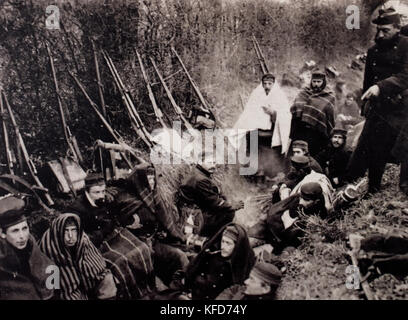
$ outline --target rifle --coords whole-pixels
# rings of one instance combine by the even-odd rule
[[[174,48],[173,46],[172,48],[171,48],[176,57],[182,67],[184,72],[189,80],[192,86],[202,105],[202,111],[209,113],[210,108],[207,102],[202,95],[199,88],[198,87],[190,75],[188,71],[185,66],[180,57]]]
[[[13,113],[4,91],[2,91],[3,96],[10,118],[11,122],[13,126],[15,133],[17,139],[23,155],[23,157],[26,163],[30,173],[37,186],[36,187],[44,192],[45,197],[47,201],[50,206],[55,205],[51,197],[48,192],[48,189],[45,188],[39,179],[37,175],[37,171],[35,166],[30,157],[25,146],[25,144],[20,132]]]
[[[138,135],[146,144],[151,149],[153,145],[152,138],[150,134],[145,127],[136,109],[130,96],[129,92],[124,85],[112,61],[107,52],[103,51],[102,52],[105,60],[111,73],[115,83],[117,87],[121,94],[121,97],[130,117],[132,125],[134,129]]]
[[[49,47],[47,43],[45,43],[50,63],[55,88],[56,96],[57,94],[58,107],[65,139],[72,154],[75,162],[83,163],[83,159],[78,146],[76,138],[72,135],[68,126],[67,126],[63,108],[58,83],[56,76],[56,73],[51,52]]]
[[[154,60],[151,57],[150,60],[153,66],[155,71],[159,78],[162,85],[165,90],[168,97],[172,105],[180,119],[182,120],[188,130],[188,131],[193,132],[194,129],[191,124],[187,121],[182,112],[181,108],[178,106],[173,97],[161,74],[156,65]]]
[[[87,93],[83,86],[75,75],[70,71],[68,71],[70,75],[74,80],[77,85],[82,92],[89,103],[98,116],[101,121],[117,143],[121,145],[125,144],[122,139],[117,132],[115,132],[113,128],[110,125],[105,118],[100,112],[98,107],[92,100]],[[130,168],[132,168],[133,167],[131,163],[124,153],[121,153],[124,159]],[[137,156],[132,153],[132,150],[131,153],[135,156]]]
[[[261,50],[258,42],[254,35],[252,35],[252,40],[255,51],[263,74],[265,74],[269,73],[269,69],[266,62],[265,58]]]
[[[98,62],[98,60],[95,43],[92,41],[91,41],[93,49],[94,56],[94,60],[96,73],[97,79],[98,89],[102,111],[103,116],[106,118],[106,107],[103,94],[103,89],[102,91],[103,86],[101,80]]]
[[[2,123],[3,139],[5,150],[7,163],[10,174],[14,174],[14,167],[12,151],[10,148],[9,138],[8,135],[6,123],[4,118],[5,116],[2,94],[1,95],[2,90],[0,88],[0,118]]]
[[[147,75],[146,71],[144,68],[142,60],[140,55],[138,51],[136,50],[135,50],[138,60],[139,64],[148,92],[149,97],[151,102],[156,116],[156,120],[161,124],[163,128],[167,128],[167,127],[163,120],[163,115],[159,107],[158,106],[156,101],[149,81]]]

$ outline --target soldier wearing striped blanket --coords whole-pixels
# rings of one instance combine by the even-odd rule
[[[334,112],[336,99],[333,93],[326,88],[326,75],[324,71],[316,70],[312,74],[310,86],[303,89],[296,98],[291,108],[292,119],[290,139],[295,140],[303,140],[308,143],[310,155],[313,157],[328,144],[331,131],[334,127]]]

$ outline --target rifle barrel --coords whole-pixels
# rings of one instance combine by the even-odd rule
[[[98,88],[98,90],[102,112],[103,115],[106,119],[106,107],[104,98],[103,93],[103,88],[101,80],[99,67],[97,53],[95,43],[92,41],[91,40],[93,49],[94,56],[94,60],[96,73]]]
[[[96,113],[101,121],[112,136],[116,142],[122,145],[123,143],[122,138],[119,136],[117,134],[110,125],[105,118],[100,112],[99,109],[89,96],[85,89],[77,77],[70,71],[68,71],[70,75],[74,80],[77,85],[84,95],[93,109]],[[128,158],[123,154],[125,160],[129,167],[130,168],[132,168],[132,165]]]
[[[172,46],[172,50],[183,69],[193,88],[201,103],[203,108],[202,110],[206,112],[208,112],[210,109],[207,102],[202,95],[200,90],[190,75],[188,71],[180,57],[175,49]]]
[[[9,140],[6,123],[4,118],[5,114],[4,106],[3,103],[2,90],[0,90],[0,118],[2,122],[3,139],[4,143],[5,150],[7,163],[10,174],[14,174],[13,163],[13,158],[12,160],[10,145]]]
[[[269,69],[266,62],[263,54],[260,47],[258,42],[255,36],[253,34],[252,36],[253,40],[252,38],[254,48],[263,74],[269,73]]]
[[[36,169],[34,164],[30,158],[30,157],[25,146],[25,144],[20,132],[10,105],[6,96],[5,92],[3,91],[2,93],[10,118],[12,124],[14,128],[16,137],[17,137],[23,156],[31,175],[36,184],[41,188],[46,189],[38,178]],[[48,192],[47,190],[44,194],[47,201],[50,206],[54,205],[54,203],[51,197]]]
[[[152,138],[149,133],[145,127],[141,118],[136,109],[130,96],[129,92],[123,83],[115,66],[112,61],[107,52],[103,51],[102,52],[105,60],[111,73],[115,83],[119,91],[120,91],[122,100],[128,112],[131,122],[134,127],[134,129],[139,136],[146,144],[150,149],[153,145]]]
[[[53,79],[56,94],[58,103],[58,108],[62,125],[64,136],[69,148],[71,151],[76,162],[83,162],[82,156],[79,154],[72,144],[72,137],[68,128],[65,117],[61,99],[58,82],[57,80],[56,73],[50,48],[49,47],[47,43],[45,43],[50,63]]]
[[[149,98],[152,104],[156,117],[157,121],[161,124],[163,128],[167,127],[164,122],[163,119],[163,115],[159,107],[158,106],[153,93],[150,83],[148,79],[147,74],[145,69],[140,55],[138,51],[136,50],[135,50],[139,64],[148,92]]]
[[[181,109],[177,104],[172,95],[171,92],[166,84],[162,75],[158,69],[155,62],[153,58],[150,57],[150,60],[153,66],[155,71],[159,78],[162,85],[165,90],[168,97],[173,107],[178,115],[185,125],[188,130],[193,130],[193,128],[191,124],[187,121],[183,114]]]

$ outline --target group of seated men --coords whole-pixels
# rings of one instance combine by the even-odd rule
[[[169,208],[156,188],[155,169],[141,158],[126,179],[111,181],[107,187],[102,175],[97,173],[87,174],[85,191],[54,218],[45,232],[36,240],[30,232],[28,220],[29,214],[25,200],[11,194],[0,198],[0,299],[52,299],[75,300],[98,299],[209,299],[223,298],[250,299],[273,299],[281,277],[281,271],[272,263],[257,260],[245,227],[232,222],[236,211],[244,207],[244,202],[230,203],[220,190],[212,178],[216,164],[210,161],[193,167],[190,175],[185,178],[178,193],[174,211]],[[191,239],[203,239],[203,245],[197,248]]]
[[[351,154],[346,148],[347,131],[341,127],[335,127],[331,93],[325,89],[325,75],[316,71],[312,76],[311,85],[299,94],[292,107],[290,162],[290,171],[271,190],[272,204],[269,210],[249,229],[234,222],[236,211],[245,207],[243,201],[230,202],[212,177],[216,169],[215,159],[206,156],[203,162],[194,166],[177,191],[174,205],[165,202],[157,187],[158,181],[154,167],[141,158],[126,178],[110,181],[108,188],[102,174],[90,173],[86,178],[84,192],[51,221],[49,228],[37,241],[30,234],[25,202],[18,197],[6,196],[0,199],[0,299],[62,299],[67,300],[104,299],[274,299],[282,275],[276,260],[266,261],[257,255],[265,248],[272,248],[275,257],[286,248],[300,246],[306,216],[315,215],[325,220],[334,213],[335,189],[344,185],[347,165]],[[321,104],[326,113],[315,113],[310,104]],[[58,277],[52,278],[52,267],[58,268]]]

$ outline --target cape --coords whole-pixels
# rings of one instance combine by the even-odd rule
[[[292,115],[290,111],[290,104],[286,95],[279,85],[276,82],[267,96],[261,83],[253,90],[243,111],[233,127],[235,141],[234,142],[236,150],[243,143],[245,143],[245,136],[248,131],[259,129],[270,130],[272,127],[272,123],[269,115],[264,112],[262,106],[268,107],[275,111],[277,115],[272,138],[272,143],[271,147],[282,146],[282,152],[283,154],[287,153],[290,144],[289,139]]]

